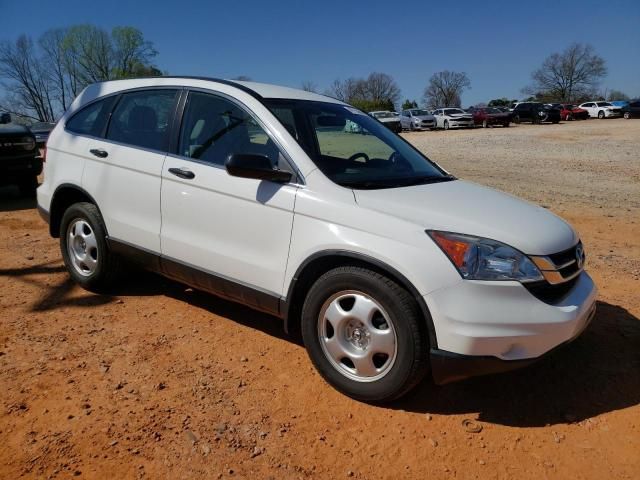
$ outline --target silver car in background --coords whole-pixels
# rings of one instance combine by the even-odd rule
[[[436,120],[432,114],[428,111],[423,109],[411,109],[407,110],[402,110],[400,117],[401,125],[403,130],[415,130],[432,129],[436,128]]]
[[[459,108],[441,108],[434,111],[433,113],[436,120],[436,128],[442,128],[446,130],[453,128],[470,128],[474,127],[473,115],[464,111]]]
[[[373,111],[368,114],[375,118],[386,126],[392,131],[396,133],[401,133],[402,129],[400,121],[400,117],[397,112],[385,111]]]

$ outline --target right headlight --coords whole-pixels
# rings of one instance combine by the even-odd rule
[[[545,279],[535,264],[523,253],[507,245],[497,241],[485,238],[447,232],[428,230],[428,234],[441,249],[453,264],[464,279],[477,280],[514,280],[523,283],[539,281]]]
[[[24,137],[20,140],[22,145],[25,150],[32,150],[35,148],[36,144],[35,140],[31,137]]]

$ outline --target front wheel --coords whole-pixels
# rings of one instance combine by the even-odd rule
[[[601,110],[601,111],[598,112],[598,118],[600,119],[604,119],[605,117],[605,112]]]
[[[304,303],[302,314],[302,334],[305,346],[312,362],[326,381],[343,393],[358,400],[370,402],[386,402],[399,398],[420,382],[428,370],[428,339],[421,314],[415,299],[404,289],[392,280],[383,275],[365,268],[348,266],[336,268],[322,275],[311,288]]]
[[[487,120],[486,119],[482,121],[482,127],[484,128],[488,128],[489,125]]]
[[[512,120],[514,124],[518,124],[520,123],[520,119],[519,115],[514,115]]]
[[[631,117],[630,112],[625,112],[623,116],[624,116],[625,119],[630,119]]]
[[[99,292],[110,286],[117,277],[120,270],[120,259],[109,250],[106,238],[106,229],[101,215],[95,205],[85,202],[73,204],[66,210],[61,221],[60,248],[65,265],[71,277],[84,288],[91,291]]]
[[[446,119],[444,122],[444,129],[447,130],[449,129],[449,123]]]

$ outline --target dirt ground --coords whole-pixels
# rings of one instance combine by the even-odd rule
[[[592,325],[577,341],[528,369],[436,388],[427,380],[411,396],[388,407],[361,404],[337,393],[316,374],[302,346],[285,335],[280,321],[152,275],[127,279],[111,296],[89,294],[71,283],[62,267],[57,241],[50,238],[31,201],[20,199],[14,189],[0,189],[0,478],[106,478],[441,479],[493,478],[500,479],[638,479],[640,470],[640,121],[591,120],[552,125],[405,134],[406,138],[455,175],[501,189],[542,204],[568,219],[579,231],[588,255],[588,269],[600,288],[599,310]],[[483,430],[473,434],[462,424],[466,419]]]

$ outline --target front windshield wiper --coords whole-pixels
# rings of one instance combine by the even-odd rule
[[[406,178],[385,179],[365,181],[345,181],[339,182],[340,185],[348,188],[361,189],[374,189],[395,188],[434,183],[439,183],[454,180],[457,178],[451,175],[424,175],[426,176],[421,176]]]

